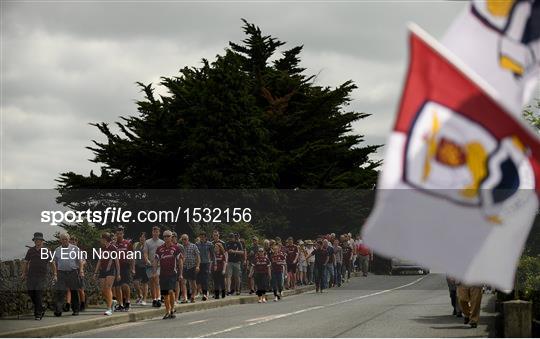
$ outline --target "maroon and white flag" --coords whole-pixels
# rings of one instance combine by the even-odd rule
[[[363,230],[365,243],[381,254],[415,261],[430,268],[442,270],[467,284],[487,283],[504,290],[512,289],[516,265],[538,209],[537,189],[540,185],[540,142],[534,131],[519,120],[501,97],[499,92],[459,58],[416,26],[410,26],[410,64],[395,125],[388,142],[383,171],[379,179],[376,205]],[[479,42],[478,53],[483,53]]]

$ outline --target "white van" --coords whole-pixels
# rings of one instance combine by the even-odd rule
[[[430,270],[412,261],[403,259],[395,258],[391,258],[391,267],[390,274],[397,274],[406,272],[409,273],[416,273],[425,275],[430,273]]]

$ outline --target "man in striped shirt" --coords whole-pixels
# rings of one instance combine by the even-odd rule
[[[196,279],[197,275],[200,270],[200,265],[201,259],[199,250],[197,246],[189,241],[189,238],[187,234],[182,234],[181,238],[181,242],[184,247],[184,259],[183,276],[185,284],[182,284],[182,288],[183,302],[187,302],[187,287],[188,283],[191,293],[191,302],[194,303],[195,301],[195,296],[197,289],[196,283]]]

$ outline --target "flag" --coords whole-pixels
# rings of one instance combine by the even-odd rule
[[[396,122],[388,142],[382,173],[379,180],[375,207],[363,228],[363,236],[367,245],[382,255],[412,260],[427,267],[444,271],[463,282],[471,284],[486,283],[504,290],[512,289],[516,265],[538,208],[538,197],[535,189],[540,186],[540,143],[535,132],[510,113],[510,109],[498,99],[498,92],[444,47],[413,24],[410,28],[410,64]]]
[[[522,107],[529,102],[540,74],[540,0],[472,0],[461,14],[453,23],[442,40],[442,44],[467,65],[490,85],[499,94],[498,98],[516,115],[521,115]]]

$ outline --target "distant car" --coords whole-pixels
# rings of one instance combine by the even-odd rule
[[[390,274],[394,274],[399,273],[408,272],[412,273],[413,272],[426,275],[430,273],[429,269],[426,268],[412,261],[403,259],[395,258],[391,258],[391,265]]]

